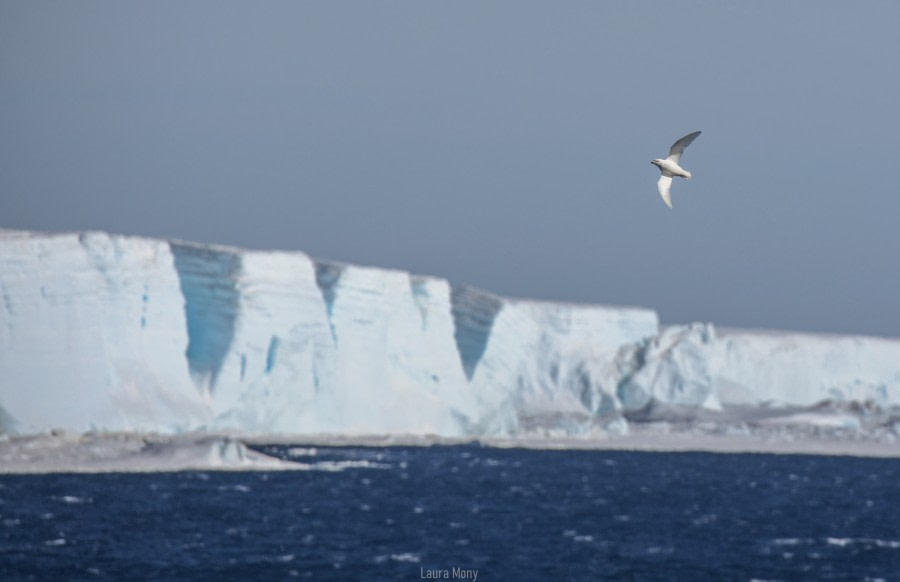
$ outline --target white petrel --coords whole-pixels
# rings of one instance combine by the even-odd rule
[[[662,174],[658,182],[658,190],[663,200],[668,207],[672,209],[672,205],[670,193],[673,176],[677,176],[687,179],[691,179],[691,173],[680,167],[678,163],[685,148],[691,144],[701,133],[701,131],[697,131],[683,137],[678,140],[671,146],[667,159],[654,159],[650,163],[657,166],[660,170]]]

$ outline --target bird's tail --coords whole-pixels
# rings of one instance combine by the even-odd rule
[[[692,175],[691,172],[687,171],[685,171],[686,174],[685,179],[691,179]]]

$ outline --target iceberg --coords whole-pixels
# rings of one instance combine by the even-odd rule
[[[900,404],[900,339],[714,329],[710,323],[661,328],[657,314],[648,308],[569,304],[508,298],[436,277],[315,259],[301,252],[244,250],[232,247],[93,232],[52,233],[0,230],[0,432],[15,435],[61,430],[179,434],[197,431],[279,435],[431,435],[450,438],[490,438],[527,435],[564,436],[622,434],[636,423],[666,420],[674,415],[745,422],[765,410],[805,422],[826,403],[859,411],[891,411]]]
[[[810,406],[826,401],[867,403],[887,407],[900,404],[900,341],[882,338],[747,330],[728,330],[719,334],[711,323],[667,328],[655,336],[626,347],[620,355],[623,375],[619,383],[619,397],[627,409],[641,408],[653,401],[718,409],[724,406]]]

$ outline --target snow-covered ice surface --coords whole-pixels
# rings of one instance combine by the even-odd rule
[[[91,232],[54,234],[0,230],[0,433],[25,436],[60,429],[77,432],[132,432],[171,435],[200,431],[210,434],[283,435],[298,443],[323,434],[357,438],[384,435],[507,442],[584,442],[625,447],[641,435],[664,444],[690,438],[746,440],[763,451],[773,442],[864,443],[890,451],[900,432],[900,339],[733,330],[720,334],[710,323],[660,328],[655,311],[639,308],[568,304],[511,299],[435,277],[316,260],[300,252],[264,251]]]

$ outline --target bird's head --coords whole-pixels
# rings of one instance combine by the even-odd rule
[[[650,162],[653,165],[660,166],[660,164],[662,160],[658,159],[655,159]]]

